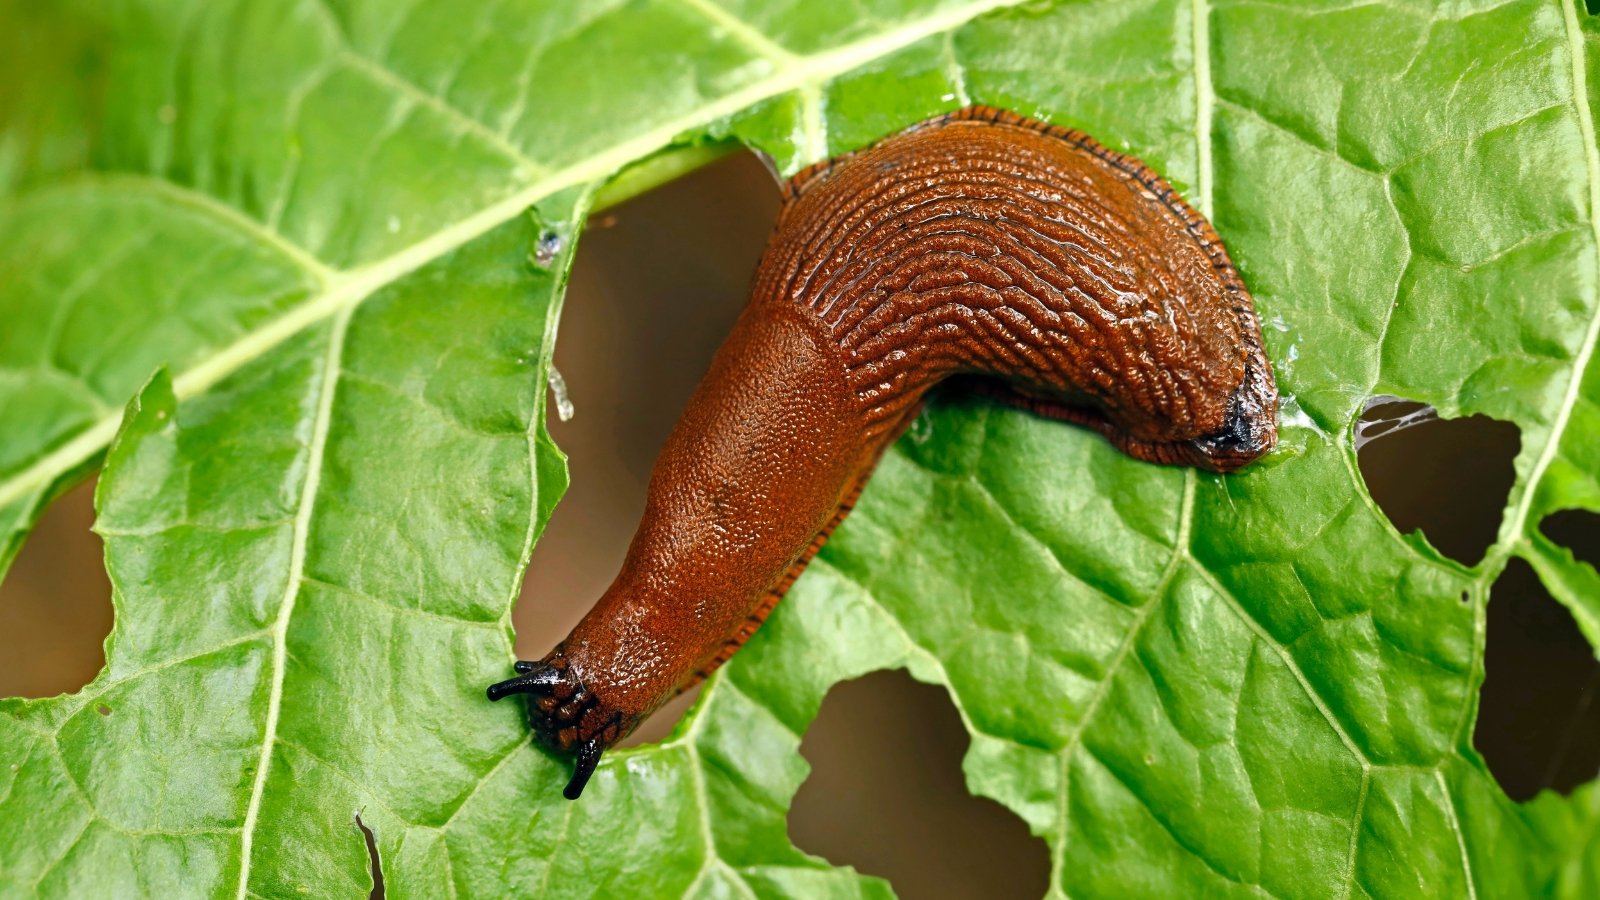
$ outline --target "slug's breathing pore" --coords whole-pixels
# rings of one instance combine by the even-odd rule
[[[1106,150],[1086,136],[991,108],[974,107],[924,122],[866,149],[807,169],[789,182],[779,220],[755,278],[751,298],[655,463],[642,522],[616,580],[566,639],[541,661],[516,663],[518,676],[489,688],[489,699],[528,693],[530,724],[547,746],[577,756],[567,798],[580,794],[602,754],[666,701],[714,671],[750,637],[850,508],[883,450],[911,423],[929,389],[950,375],[979,376],[988,391],[1035,412],[1093,428],[1134,458],[1229,472],[1255,459],[1275,445],[1277,394],[1252,301],[1214,230],[1157,175],[1133,158]]]

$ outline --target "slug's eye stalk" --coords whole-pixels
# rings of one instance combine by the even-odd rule
[[[515,672],[524,673],[522,677],[514,678],[491,685],[487,690],[488,699],[496,701],[516,693],[536,693],[553,690],[561,681],[560,673],[553,668],[527,661],[518,661],[515,665]]]
[[[570,801],[578,799],[597,766],[603,750],[597,740],[588,740],[579,745],[576,755],[576,762],[573,776],[563,791],[563,796]]]
[[[563,794],[568,799],[577,799],[592,776],[605,749],[625,736],[624,721],[633,721],[611,709],[586,687],[567,664],[565,656],[559,648],[542,661],[520,661],[515,664],[517,677],[491,685],[486,691],[492,702],[516,694],[526,694],[528,720],[540,742],[552,750],[575,757],[575,771]]]

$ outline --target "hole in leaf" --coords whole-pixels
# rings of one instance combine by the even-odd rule
[[[1600,570],[1600,515],[1590,510],[1570,509],[1553,513],[1542,520],[1538,529],[1550,540],[1571,550],[1575,558]]]
[[[804,738],[800,750],[814,769],[795,797],[788,819],[790,837],[799,848],[868,874],[886,878],[901,897],[1041,897],[1048,888],[1049,853],[1045,842],[1031,835],[1025,823],[1001,804],[969,793],[960,764],[970,740],[945,689],[916,682],[904,671],[877,672],[833,687]]]
[[[1527,800],[1546,787],[1565,793],[1600,773],[1600,662],[1568,611],[1549,594],[1530,565],[1514,557],[1492,588],[1487,617],[1486,673],[1473,742],[1506,793],[1515,800]]]
[[[740,152],[592,217],[579,245],[561,318],[555,362],[568,389],[574,413],[569,421],[560,422],[552,406],[547,426],[569,458],[571,483],[535,550],[514,615],[519,658],[538,659],[567,634],[615,578],[644,508],[646,486],[656,455],[748,298],[751,279],[777,214],[780,193],[772,177],[754,155]],[[630,745],[663,738],[695,699],[693,691],[658,711],[626,743]]]
[[[106,574],[102,542],[91,530],[94,521],[93,480],[64,494],[47,509],[28,538],[0,586],[0,661],[0,696],[46,697],[77,691],[95,677],[105,663],[103,643],[113,624],[110,584]]]
[[[1444,555],[1469,566],[1480,561],[1495,538],[1514,477],[1513,461],[1520,447],[1520,431],[1514,424],[1479,415],[1440,420],[1430,406],[1394,397],[1378,397],[1369,402],[1355,429],[1360,471],[1369,493],[1398,531],[1405,533],[1420,529],[1431,545]]]
[[[363,822],[359,813],[355,817],[355,823],[361,832],[363,836],[370,863],[370,872],[373,883],[373,887],[369,895],[369,900],[382,900],[386,895],[380,855],[376,845],[374,832]]]

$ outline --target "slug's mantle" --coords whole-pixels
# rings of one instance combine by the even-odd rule
[[[567,797],[578,797],[602,754],[668,699],[709,675],[749,639],[853,504],[884,449],[912,422],[931,387],[951,376],[971,376],[990,394],[1043,415],[1091,427],[1134,458],[1229,472],[1259,457],[1275,444],[1277,394],[1251,299],[1213,228],[1142,162],[1106,149],[1085,135],[987,107],[972,107],[918,124],[863,150],[807,168],[790,180],[775,230],[756,274],[751,298],[662,450],[651,479],[644,516],[615,582],[567,638],[540,662],[517,662],[518,677],[489,687],[489,699],[528,693],[530,723],[544,744],[577,757]]]

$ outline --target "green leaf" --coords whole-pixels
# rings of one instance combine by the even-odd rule
[[[1600,786],[1512,803],[1471,748],[1489,588],[1512,555],[1525,557],[1600,646],[1600,575],[1537,531],[1549,512],[1600,507],[1600,376],[1597,372],[1600,28],[1574,0],[1343,3],[861,0],[848,4],[690,0],[415,4],[89,1],[1,6],[0,162],[0,568],[52,496],[104,459],[97,506],[118,608],[104,673],[78,695],[0,702],[0,894],[347,896],[370,886],[361,823],[373,831],[388,889],[397,895],[881,896],[887,886],[802,854],[787,842],[783,810],[806,773],[796,745],[831,683],[887,666],[948,687],[974,740],[964,767],[971,787],[1014,808],[1053,848],[1052,895],[1592,896],[1600,892]],[[856,512],[766,627],[706,690],[696,712],[663,744],[610,754],[581,803],[558,798],[567,766],[531,746],[517,711],[481,699],[510,662],[509,603],[566,471],[543,429],[543,388],[563,279],[593,189],[634,163],[610,197],[637,191],[735,137],[770,153],[786,171],[967,102],[990,103],[1083,129],[1165,173],[1216,222],[1258,299],[1286,404],[1283,454],[1229,479],[1134,463],[1087,433],[968,399],[938,403],[884,461]],[[1366,399],[1381,393],[1516,421],[1524,440],[1499,541],[1470,569],[1395,531],[1362,487],[1349,434]],[[563,249],[544,267],[533,250],[550,233]]]

